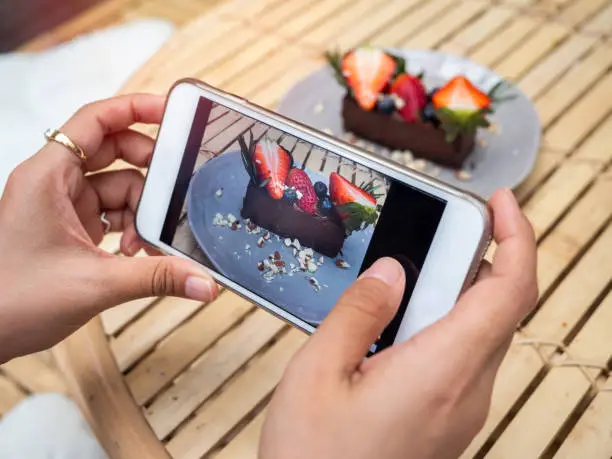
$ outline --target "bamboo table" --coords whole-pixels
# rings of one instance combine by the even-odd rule
[[[535,102],[544,129],[543,144],[534,172],[515,192],[534,227],[538,240],[540,301],[536,312],[524,321],[501,368],[488,420],[463,457],[512,458],[609,458],[612,454],[612,385],[608,378],[612,354],[612,171],[612,0],[230,0],[184,28],[129,81],[123,92],[146,91],[165,93],[175,79],[191,75],[272,108],[285,91],[300,78],[324,64],[321,51],[336,47],[344,49],[360,44],[436,49],[465,55],[516,82]],[[60,364],[99,438],[113,458],[254,458],[266,406],[288,360],[307,337],[231,293],[223,292],[216,301],[206,305],[172,298],[154,298],[127,303],[102,315],[55,350]],[[117,236],[110,236],[102,243],[108,251],[118,250]]]

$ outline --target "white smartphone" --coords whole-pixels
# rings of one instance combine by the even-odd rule
[[[406,271],[406,288],[399,312],[371,350],[375,353],[396,342],[402,341],[446,314],[452,308],[461,292],[472,282],[491,238],[491,221],[487,205],[478,198],[255,105],[246,100],[191,79],[178,81],[171,89],[137,213],[136,229],[145,241],[167,253],[188,258],[204,266],[219,283],[306,332],[313,332],[349,285],[376,260],[384,256],[396,257]]]

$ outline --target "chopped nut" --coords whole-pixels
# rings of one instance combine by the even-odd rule
[[[398,163],[403,164],[404,162],[404,153],[398,150],[396,150],[391,152],[390,158],[394,161]]]
[[[278,260],[274,261],[275,266],[279,267],[283,267],[285,266],[285,262],[281,260]]]
[[[419,171],[424,171],[427,166],[427,162],[423,159],[417,159],[412,162],[412,168]]]
[[[296,249],[299,250],[301,249],[301,246],[299,241],[296,237],[296,239],[294,239],[293,244]]]
[[[328,128],[324,128],[323,131],[325,133],[331,136],[335,135],[334,134],[332,130]]]
[[[238,229],[238,224],[234,222],[234,223],[231,224],[231,228],[234,232],[235,231]]]
[[[286,238],[285,240],[284,238],[284,242],[285,246],[290,247],[292,244],[292,242],[290,238]]]
[[[258,262],[257,267],[259,271],[263,271],[264,270],[264,266],[263,262],[259,261],[261,262]]]
[[[281,258],[280,253],[277,251],[275,251],[273,255],[276,260],[280,260]]]
[[[248,244],[246,244],[245,247],[245,251],[248,251],[250,249],[250,245]]]
[[[266,240],[270,240],[271,237],[269,231],[266,231],[263,236],[264,239]]]
[[[456,178],[463,181],[467,181],[471,179],[472,178],[472,174],[469,172],[465,170],[456,170],[455,173]]]
[[[215,194],[217,198],[220,198],[222,196],[223,192],[223,188],[219,188],[216,192]]]
[[[264,246],[265,242],[263,238],[264,237],[260,237],[257,242],[257,246],[261,248]]]
[[[340,268],[346,269],[350,268],[350,266],[347,262],[342,259],[338,259],[335,261],[335,265]]]

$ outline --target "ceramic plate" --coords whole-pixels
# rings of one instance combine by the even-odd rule
[[[462,174],[428,163],[424,171],[446,182],[486,198],[496,189],[502,187],[514,188],[524,180],[533,167],[539,148],[541,130],[536,111],[530,100],[518,88],[514,87],[508,92],[516,94],[515,98],[500,105],[489,119],[497,126],[497,130],[479,130],[477,146],[466,162]],[[344,137],[340,112],[344,90],[335,80],[330,69],[326,67],[312,74],[295,85],[285,96],[277,109],[280,113],[318,129],[329,131],[340,138]],[[459,74],[465,75],[485,92],[492,88],[502,77],[484,67],[463,58],[438,52],[424,51],[390,50],[394,54],[405,57],[408,71],[413,74],[425,72],[424,82],[428,89],[440,86],[450,78]],[[385,156],[391,155],[388,150],[374,146],[375,153]]]
[[[342,250],[342,257],[351,267],[347,269],[336,267],[334,259],[323,256],[323,263],[314,274],[301,272],[280,276],[266,283],[257,267],[258,262],[277,251],[286,263],[297,263],[291,248],[286,246],[283,240],[273,235],[261,249],[256,244],[261,235],[247,234],[244,223],[241,229],[234,231],[226,227],[216,226],[212,223],[217,213],[224,215],[231,214],[240,220],[240,211],[249,179],[241,160],[240,151],[226,153],[210,161],[198,170],[191,181],[188,193],[188,219],[191,230],[199,246],[219,272],[230,279],[241,279],[242,285],[274,303],[282,306],[290,312],[313,324],[321,322],[346,288],[357,278],[360,266],[373,233],[373,227],[354,233],[345,240]],[[312,181],[328,182],[328,178],[318,173],[306,170]],[[317,292],[307,279],[312,276],[321,284],[321,289]],[[223,188],[222,196],[218,197],[216,192]],[[322,256],[315,253],[317,259]]]

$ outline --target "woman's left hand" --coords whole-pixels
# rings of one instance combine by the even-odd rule
[[[191,262],[177,258],[157,256],[130,258],[142,248],[150,252],[134,230],[134,215],[144,182],[142,174],[136,168],[99,172],[119,158],[139,168],[148,167],[154,144],[152,138],[128,128],[136,122],[160,124],[165,102],[165,97],[142,94],[118,97],[85,105],[59,130],[83,149],[88,158],[84,162],[61,144],[50,142],[34,156],[16,168],[9,178],[0,205],[0,278],[4,282],[0,300],[0,363],[16,356],[47,348],[65,337],[105,309],[136,298],[163,295],[181,296],[203,301],[213,299],[218,292],[216,284],[208,274]],[[112,255],[96,247],[103,239],[105,225],[100,217],[104,211],[113,231],[122,232],[121,250],[127,257]]]

